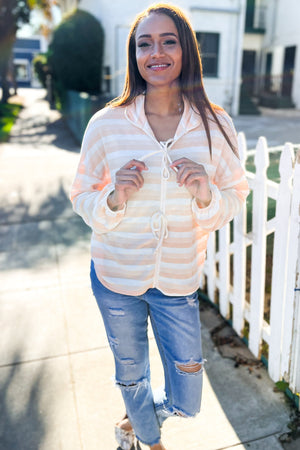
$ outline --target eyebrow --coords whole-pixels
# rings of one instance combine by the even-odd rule
[[[166,33],[162,33],[158,36],[162,37],[169,36],[175,36],[177,39],[177,35],[175,33],[169,32],[164,32]],[[144,38],[150,38],[153,36],[150,34],[144,34],[139,36],[138,35],[137,39]]]

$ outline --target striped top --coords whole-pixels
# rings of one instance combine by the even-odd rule
[[[212,158],[210,157],[206,134],[201,118],[190,106],[188,100],[184,98],[184,111],[174,138],[166,142],[157,142],[144,112],[144,95],[140,95],[127,107],[107,107],[96,113],[89,122],[83,140],[79,165],[71,190],[71,199],[74,209],[92,229],[91,251],[98,279],[110,290],[127,295],[140,295],[150,288],[155,287],[167,295],[188,295],[197,290],[200,283],[201,269],[204,263],[209,232],[220,228],[232,219],[239,211],[248,193],[248,185],[240,162],[231,149],[215,123],[211,120]],[[204,166],[209,177],[212,193],[211,203],[205,208],[199,208],[195,200],[185,187],[177,185],[176,174],[169,167],[171,162],[182,157],[186,157]],[[112,211],[107,204],[107,197],[114,189],[115,173],[132,158],[144,161],[149,170],[143,172],[144,186],[131,196],[122,210]],[[222,110],[217,114],[233,145],[237,143],[235,130],[228,115]]]

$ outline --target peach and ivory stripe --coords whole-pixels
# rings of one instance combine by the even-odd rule
[[[140,295],[150,288],[155,287],[167,295],[188,295],[198,289],[206,252],[207,239],[210,232],[222,227],[238,213],[248,194],[248,185],[240,162],[228,145],[216,124],[210,120],[213,151],[212,159],[209,153],[205,131],[199,115],[194,112],[185,98],[184,112],[173,140],[168,146],[157,141],[149,125],[144,112],[144,96],[141,95],[128,107],[105,108],[94,115],[89,123],[84,136],[78,168],[71,190],[71,199],[74,209],[92,229],[91,254],[99,280],[110,290],[129,295]],[[212,201],[207,208],[200,209],[185,187],[179,187],[176,181],[176,175],[169,167],[170,162],[182,157],[187,157],[204,166],[209,177],[212,193]],[[107,204],[107,197],[114,189],[115,175],[118,169],[133,158],[144,161],[149,170],[143,173],[145,182],[143,188],[133,195],[121,211],[111,211]],[[236,133],[228,114],[220,111],[219,118],[232,142],[237,146]]]

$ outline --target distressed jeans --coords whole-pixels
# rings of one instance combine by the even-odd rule
[[[115,293],[102,285],[97,276],[92,261],[91,268],[91,281],[93,292],[102,315],[109,343],[114,356],[116,384],[120,387],[125,404],[127,414],[137,437],[144,444],[151,446],[160,441],[160,429],[165,419],[171,416],[193,417],[199,412],[201,400],[203,363],[201,344],[201,336],[198,297],[196,293],[186,296],[167,296],[154,288],[139,296],[132,296]],[[164,387],[152,393],[150,382],[149,352],[147,328],[149,315],[164,369]]]

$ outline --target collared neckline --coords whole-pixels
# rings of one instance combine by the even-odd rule
[[[125,108],[125,115],[130,122],[134,125],[142,129],[149,135],[158,142],[149,123],[145,113],[145,94],[140,94],[142,95],[137,96],[135,100]],[[195,112],[188,99],[183,95],[184,110],[176,131],[174,137],[170,139],[174,142],[189,131],[195,128],[201,124],[201,119],[200,115]]]

